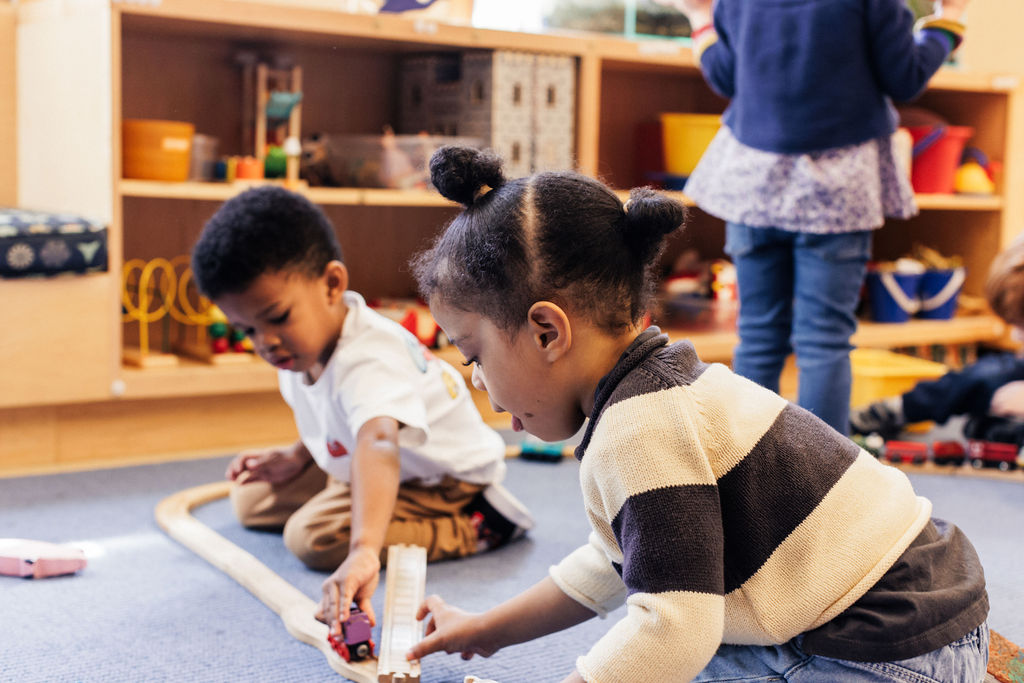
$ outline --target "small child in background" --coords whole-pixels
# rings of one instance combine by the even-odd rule
[[[886,217],[907,218],[917,213],[909,180],[894,157],[891,139],[898,119],[891,102],[915,98],[960,42],[964,28],[959,22],[967,0],[941,0],[935,4],[942,16],[925,19],[913,31],[913,16],[902,0],[796,0],[784,2],[713,0],[656,0],[680,9],[690,20],[694,50],[706,81],[716,93],[730,100],[721,127],[683,189],[703,211],[726,221],[726,250],[736,266],[739,298],[738,341],[733,360],[734,371],[776,392],[787,356],[795,352],[798,374],[798,403],[844,434],[848,433],[849,398],[851,389],[850,338],[857,326],[855,311],[872,249],[872,231],[882,226]]]
[[[437,321],[473,367],[473,384],[488,393],[494,409],[511,413],[513,426],[547,440],[565,440],[586,424],[577,454],[584,505],[593,530],[587,543],[564,559],[533,587],[482,614],[467,613],[431,595],[417,616],[432,615],[424,639],[408,652],[411,658],[439,651],[488,656],[503,647],[567,628],[626,604],[629,609],[567,674],[564,681],[715,681],[758,680],[982,682],[988,656],[987,599],[983,571],[974,548],[955,525],[931,517],[931,503],[916,495],[903,472],[883,464],[805,410],[718,364],[702,364],[689,341],[672,344],[657,328],[640,326],[654,292],[655,272],[667,236],[682,226],[684,207],[649,189],[633,190],[625,207],[610,189],[590,178],[565,171],[506,181],[497,158],[477,150],[448,147],[437,152],[431,161],[432,181],[443,195],[467,207],[414,263],[415,275]]]
[[[923,421],[946,422],[951,416],[964,415],[974,418],[993,416],[1024,420],[1024,349],[1014,353],[1006,352],[989,354],[960,370],[950,372],[936,380],[919,382],[913,389],[899,396],[886,398],[850,412],[851,431],[864,435],[877,433],[887,439],[897,436],[907,424]],[[994,313],[1012,327],[1011,336],[1018,342],[1024,342],[1024,238],[1019,238],[997,256],[990,267],[985,290],[987,300]]]
[[[333,572],[324,582],[319,615],[339,631],[353,601],[375,621],[371,600],[388,545],[402,543],[425,546],[429,561],[466,556],[506,543],[533,525],[528,511],[499,484],[506,472],[503,438],[484,424],[458,371],[432,354],[403,327],[369,308],[359,294],[348,289],[348,275],[334,229],[322,211],[301,195],[271,186],[249,190],[226,202],[206,224],[194,248],[191,262],[198,288],[253,340],[257,354],[277,368],[281,394],[294,412],[300,440],[290,447],[240,453],[230,464],[226,475],[236,483],[230,495],[237,516],[245,526],[283,528],[285,545],[309,567]]]

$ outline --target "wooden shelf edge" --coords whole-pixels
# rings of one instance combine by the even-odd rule
[[[300,187],[295,189],[320,205],[380,206],[385,207],[430,207],[453,208],[457,205],[434,191],[343,187]],[[170,182],[129,179],[123,179],[118,183],[121,196],[130,197],[214,201],[226,201],[247,189],[268,183],[239,181],[232,183],[204,182],[192,181]],[[952,210],[995,211],[1002,210],[1004,203],[1002,196],[988,196],[941,194],[916,194],[915,198],[921,210]],[[689,206],[696,206],[691,198],[679,191],[663,191],[666,195],[674,198]],[[617,195],[623,203],[629,196],[629,189],[616,190]]]
[[[903,323],[881,323],[861,321],[852,341],[855,346],[871,348],[886,348],[940,344],[959,344],[992,341],[999,339],[1005,334],[1005,323],[995,315],[958,316],[950,320],[932,320],[916,319]]]
[[[995,315],[959,316],[950,320],[912,320],[905,323],[879,323],[860,321],[856,332],[851,340],[854,346],[869,348],[892,348],[939,344],[962,344],[999,340],[1005,334],[1005,324]],[[712,331],[689,331],[683,328],[665,328],[672,341],[689,340],[694,346],[700,358],[707,362],[730,362],[739,337],[734,330]]]
[[[122,367],[119,378],[124,384],[123,400],[238,394],[278,391],[277,371],[256,357],[248,364],[214,365],[192,361],[182,358],[179,364],[172,367],[144,368]]]
[[[986,92],[1005,93],[1015,90],[1020,84],[1020,79],[1017,75],[994,73],[963,71],[953,67],[943,67],[933,76],[928,85],[929,89],[977,92]]]
[[[938,194],[915,194],[915,200],[920,210],[963,210],[986,211],[998,211],[1003,209],[1004,205],[1003,197],[995,195],[989,196],[978,195]]]
[[[455,207],[455,204],[434,191],[339,187],[303,187],[294,188],[315,203],[327,205],[419,207]],[[121,196],[128,197],[208,201],[225,201],[250,188],[271,183],[238,181],[233,183],[205,182],[194,181],[170,182],[130,179],[123,179],[118,183]]]
[[[915,200],[920,210],[957,210],[980,211],[998,211],[1004,208],[1004,199],[1000,196],[961,195],[953,194],[915,194]],[[683,192],[666,190],[662,193],[674,198],[689,206],[696,206],[695,202]],[[624,202],[629,198],[629,190],[616,190],[617,197]]]

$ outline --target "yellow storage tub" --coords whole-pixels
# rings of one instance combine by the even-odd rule
[[[902,394],[914,387],[919,381],[937,379],[950,370],[943,364],[885,350],[878,349],[856,348],[851,353],[852,381],[851,400],[851,407],[859,407],[878,400]]]
[[[673,175],[690,176],[700,158],[721,126],[721,115],[712,114],[660,113],[666,172]]]
[[[125,119],[122,123],[122,174],[124,178],[170,181],[184,181],[188,179],[192,144],[195,128],[193,124],[187,122],[140,119]]]

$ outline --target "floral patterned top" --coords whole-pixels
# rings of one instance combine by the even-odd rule
[[[783,154],[764,151],[743,145],[724,124],[710,144],[686,184],[684,191],[703,211],[726,221],[754,227],[770,227],[797,232],[836,233],[875,229],[882,226],[886,217],[906,219],[918,213],[909,179],[896,161],[891,137],[872,139],[862,143],[805,154]]]

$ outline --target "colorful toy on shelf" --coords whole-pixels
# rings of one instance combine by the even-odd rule
[[[126,329],[126,342],[122,352],[122,361],[127,364],[138,367],[172,366],[178,364],[178,357],[170,352],[169,345],[168,313],[173,309],[177,279],[174,265],[165,258],[156,258],[147,262],[140,259],[132,259],[125,262],[122,269],[122,320],[127,323],[138,323],[137,330]],[[153,331],[159,335],[161,349],[157,350],[151,349],[150,338]],[[162,325],[154,330],[152,325],[161,321]]]
[[[405,299],[373,299],[368,302],[371,307],[387,317],[399,323],[410,332],[425,346],[432,349],[440,349],[448,346],[447,338],[432,316],[426,304],[420,301]]]
[[[243,142],[247,145],[251,139],[251,148],[245,150],[253,160],[252,164],[239,165],[236,176],[226,173],[228,181],[236,179],[283,178],[288,186],[298,186],[301,131],[302,69],[283,58],[277,58],[271,63],[262,59],[251,50],[237,53],[235,61],[242,67]]]
[[[963,154],[961,164],[956,170],[954,178],[954,188],[957,193],[989,196],[995,193],[994,174],[1000,169],[1000,164],[990,161],[982,151],[975,147],[967,147]]]
[[[328,641],[337,653],[347,662],[364,660],[373,656],[375,645],[373,641],[369,617],[357,607],[353,605],[350,609],[350,617],[341,624],[341,635],[336,635],[329,632]]]
[[[207,363],[221,365],[253,362],[254,358],[252,345],[242,332],[231,327],[225,315],[195,288],[188,256],[180,255],[171,260],[176,273],[180,270],[177,280],[176,294],[169,313],[179,323],[177,337],[173,345],[174,352]]]

